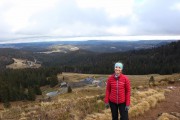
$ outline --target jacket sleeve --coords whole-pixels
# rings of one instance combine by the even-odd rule
[[[109,103],[109,96],[111,91],[110,78],[108,78],[106,86],[106,90],[104,102],[107,103]]]
[[[125,92],[126,102],[126,106],[129,106],[130,104],[130,93],[131,91],[130,86],[130,82],[128,78],[126,76],[126,81]]]

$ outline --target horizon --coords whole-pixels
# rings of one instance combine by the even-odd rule
[[[84,41],[159,41],[157,40],[164,41],[176,41],[180,40],[180,36],[122,36],[116,37],[112,36],[98,37],[77,37],[61,38],[54,38],[45,36],[46,37],[35,37],[31,38],[33,37],[27,38],[20,38],[13,41],[9,40],[5,42],[0,42],[0,44],[14,44],[27,43],[31,43],[48,42],[62,42],[67,41],[71,42],[76,41],[81,41],[79,42]],[[39,39],[45,39],[43,40],[37,40]],[[25,39],[30,39],[29,41]]]

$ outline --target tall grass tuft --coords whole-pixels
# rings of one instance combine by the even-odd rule
[[[167,113],[163,113],[157,120],[178,120],[180,119],[176,117]]]

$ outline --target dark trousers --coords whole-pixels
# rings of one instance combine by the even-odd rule
[[[118,120],[118,110],[119,108],[120,116],[120,120],[128,120],[128,111],[125,110],[125,108],[126,104],[124,103],[118,104],[111,102],[109,102],[111,110],[112,116],[112,120]]]

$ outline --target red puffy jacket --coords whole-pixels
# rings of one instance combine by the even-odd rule
[[[118,103],[123,103],[125,102],[127,107],[128,106],[130,105],[130,82],[129,80],[125,75],[121,74],[120,75],[118,79],[116,80],[115,76],[114,75],[114,74],[110,76],[107,81],[106,92],[105,99],[105,103],[109,103],[109,100],[114,103],[120,104]]]

